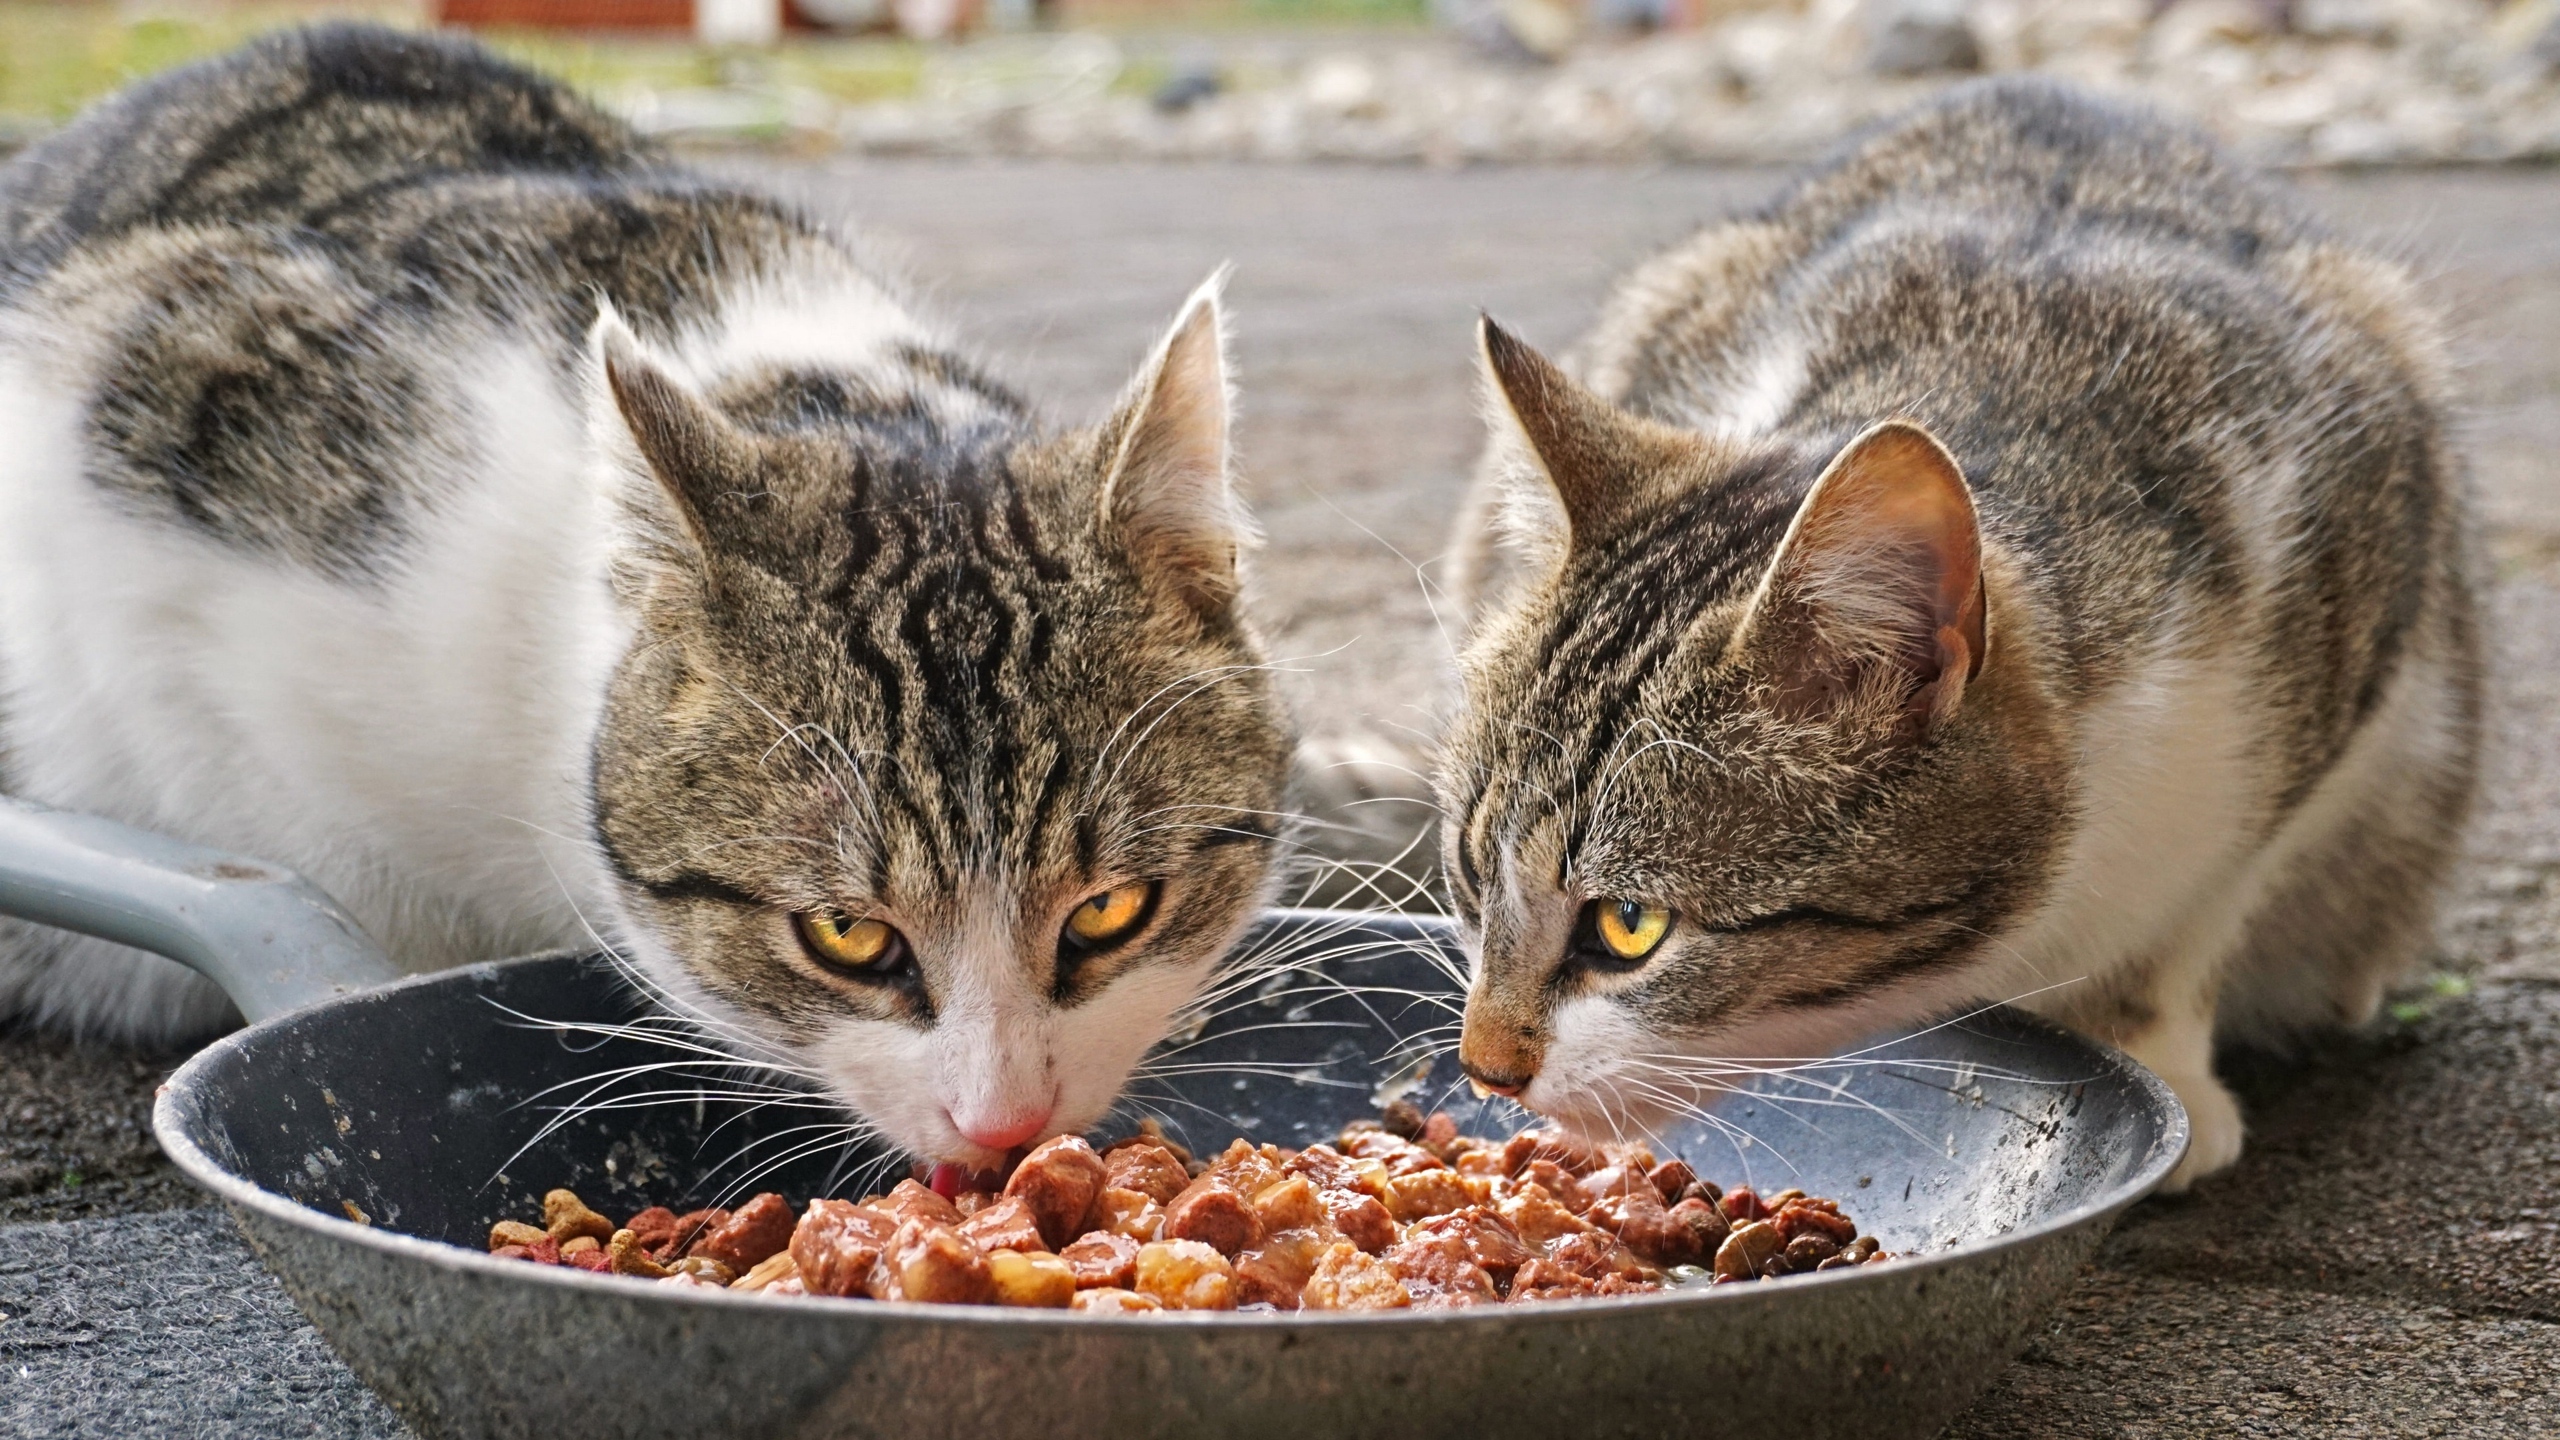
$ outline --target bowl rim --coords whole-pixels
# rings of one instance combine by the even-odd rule
[[[2036,1245],[2115,1215],[2154,1191],[2183,1157],[2190,1142],[2190,1118],[2168,1084],[2125,1052],[2010,1005],[1974,1011],[2045,1032],[2085,1051],[2096,1064],[2127,1079],[2163,1123],[2144,1165],[2095,1199],[2007,1232],[1888,1262],[1788,1278],[1786,1285],[1681,1286],[1639,1294],[1526,1305],[1486,1305],[1441,1309],[1270,1312],[1170,1311],[1125,1314],[920,1302],[813,1307],[806,1297],[778,1297],[693,1286],[647,1286],[570,1267],[530,1264],[329,1214],[258,1185],[219,1164],[196,1140],[187,1122],[206,1111],[201,1089],[206,1073],[235,1053],[323,1012],[395,1002],[412,991],[439,986],[471,987],[506,970],[590,959],[588,949],[541,952],[436,971],[297,1008],[221,1037],[193,1055],[161,1085],[155,1098],[151,1127],[160,1146],[188,1177],[227,1205],[343,1245],[369,1250],[394,1263],[422,1264],[462,1279],[555,1286],[623,1301],[735,1307],[816,1322],[990,1326],[1157,1332],[1203,1326],[1280,1335],[1306,1326],[1566,1323],[1715,1303],[1896,1282]],[[1301,909],[1264,911],[1263,920],[1325,919],[1428,926],[1447,917]]]

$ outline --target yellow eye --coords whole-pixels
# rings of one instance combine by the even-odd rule
[[[1082,949],[1120,940],[1136,929],[1148,917],[1157,888],[1153,882],[1140,882],[1116,887],[1089,897],[1070,912],[1065,924],[1065,939]]]
[[[837,912],[803,912],[794,917],[796,929],[806,948],[823,964],[840,970],[876,972],[885,969],[903,955],[903,939],[896,929],[878,919],[849,917]]]
[[[1618,960],[1633,961],[1643,959],[1659,946],[1672,921],[1672,913],[1667,909],[1629,900],[1603,900],[1595,902],[1595,931],[1603,947]]]

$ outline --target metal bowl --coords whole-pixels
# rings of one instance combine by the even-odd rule
[[[1123,1317],[731,1295],[497,1260],[480,1253],[492,1221],[538,1214],[540,1192],[564,1184],[608,1212],[710,1203],[749,1166],[789,1150],[811,1113],[713,1100],[557,1113],[590,1076],[679,1058],[659,1044],[596,1034],[642,1014],[625,979],[591,957],[547,956],[472,967],[370,989],[276,1016],[210,1046],[161,1093],[154,1127],[167,1153],[230,1208],[255,1248],[337,1352],[424,1436],[916,1436],[1452,1434],[1930,1436],[1997,1375],[2122,1210],[2162,1180],[2186,1146],[2186,1117],[2164,1085],[2125,1057],[2003,1009],[1875,1041],[1817,1070],[1757,1078],[1702,1119],[1658,1136],[1712,1179],[1832,1195],[1902,1260],[1807,1276],[1605,1300],[1428,1312]],[[1450,934],[1445,922],[1324,912],[1274,912],[1247,944],[1285,961],[1263,992],[1194,1039],[1155,1092],[1167,1124],[1197,1146],[1247,1137],[1303,1145],[1368,1112],[1370,1086],[1405,1067],[1415,1033],[1448,1019]],[[755,1179],[795,1200],[837,1188],[867,1156],[826,1145]],[[0,826],[0,907],[98,931],[73,903],[31,904]],[[1467,1128],[1500,1133],[1519,1118],[1464,1108]],[[641,1076],[606,1095],[670,1086]]]

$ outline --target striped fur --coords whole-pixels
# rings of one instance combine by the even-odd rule
[[[412,970],[606,937],[742,1048],[804,1069],[917,1154],[983,1165],[995,1156],[967,1133],[1075,1129],[1097,1118],[1261,901],[1286,765],[1287,728],[1233,597],[1246,526],[1229,487],[1223,337],[1215,284],[1195,296],[1104,421],[1059,431],[915,318],[835,233],[775,201],[692,176],[559,87],[458,42],[337,26],[285,34],[126,92],[0,171],[0,705],[11,792],[295,864],[339,897]],[[221,997],[161,961],[20,928],[0,933],[0,1010],[79,1030],[167,1037],[222,1023]],[[849,979],[812,961],[789,917],[819,908],[890,919],[909,937],[917,964],[892,980]],[[1071,964],[1058,936],[1068,910],[1097,889],[1162,880],[1146,928],[1118,950]]]
[[[2331,237],[2187,131],[2038,82],[1964,87],[1851,147],[1758,214],[1707,230],[1629,276],[1563,374],[1491,331],[1488,392],[1497,432],[1457,545],[1481,612],[1442,769],[1449,867],[1478,951],[1464,1058],[1538,1107],[1593,1124],[1632,1123],[1689,1093],[1690,1059],[1797,1055],[1966,1003],[2015,998],[2146,1059],[2188,1102],[2198,1137],[2179,1184],[2238,1154],[2240,1117],[2212,1070],[2213,1042],[2363,1020],[2418,948],[2474,782],[2480,664],[2458,475],[2433,324],[2396,268]],[[1581,963],[1568,938],[1581,905],[1626,896],[1674,909],[1672,938],[1633,970]],[[1906,447],[1883,499],[1814,528],[1816,477],[1859,460],[1883,420],[1944,442],[1945,467]]]

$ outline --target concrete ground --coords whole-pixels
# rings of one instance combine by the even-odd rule
[[[2415,260],[2457,320],[2495,607],[2497,751],[2466,866],[2425,974],[2377,1027],[2284,1056],[2233,1058],[2253,1135],[2244,1161],[2186,1198],[2138,1207],[2023,1359],[1947,1433],[1969,1440],[2059,1437],[2546,1435],[2560,1432],[2560,749],[2560,404],[2560,174],[2475,170],[2320,177],[2307,184],[2320,209]],[[1480,305],[1550,346],[1574,335],[1612,275],[1692,224],[1767,193],[1778,177],[1759,172],[1299,169],[849,161],[731,166],[866,223],[959,331],[1063,418],[1096,414],[1191,285],[1230,259],[1251,498],[1269,534],[1255,589],[1311,730],[1428,726],[1446,651],[1426,580],[1474,450],[1468,324]],[[0,1250],[0,1390],[0,1431],[123,1434],[156,1411],[61,1407],[40,1397],[91,1368],[65,1359],[95,1341],[97,1358],[194,1353],[204,1331],[107,1298],[87,1308],[43,1278],[131,1215],[195,1202],[153,1150],[143,1123],[160,1060],[22,1037],[0,1039],[0,1222]],[[209,1426],[236,1435],[379,1432],[384,1419],[319,1357],[281,1351]],[[179,1264],[228,1265],[241,1300],[186,1302],[304,1345],[271,1294],[237,1277],[238,1251],[191,1216],[148,1221],[147,1238]]]

